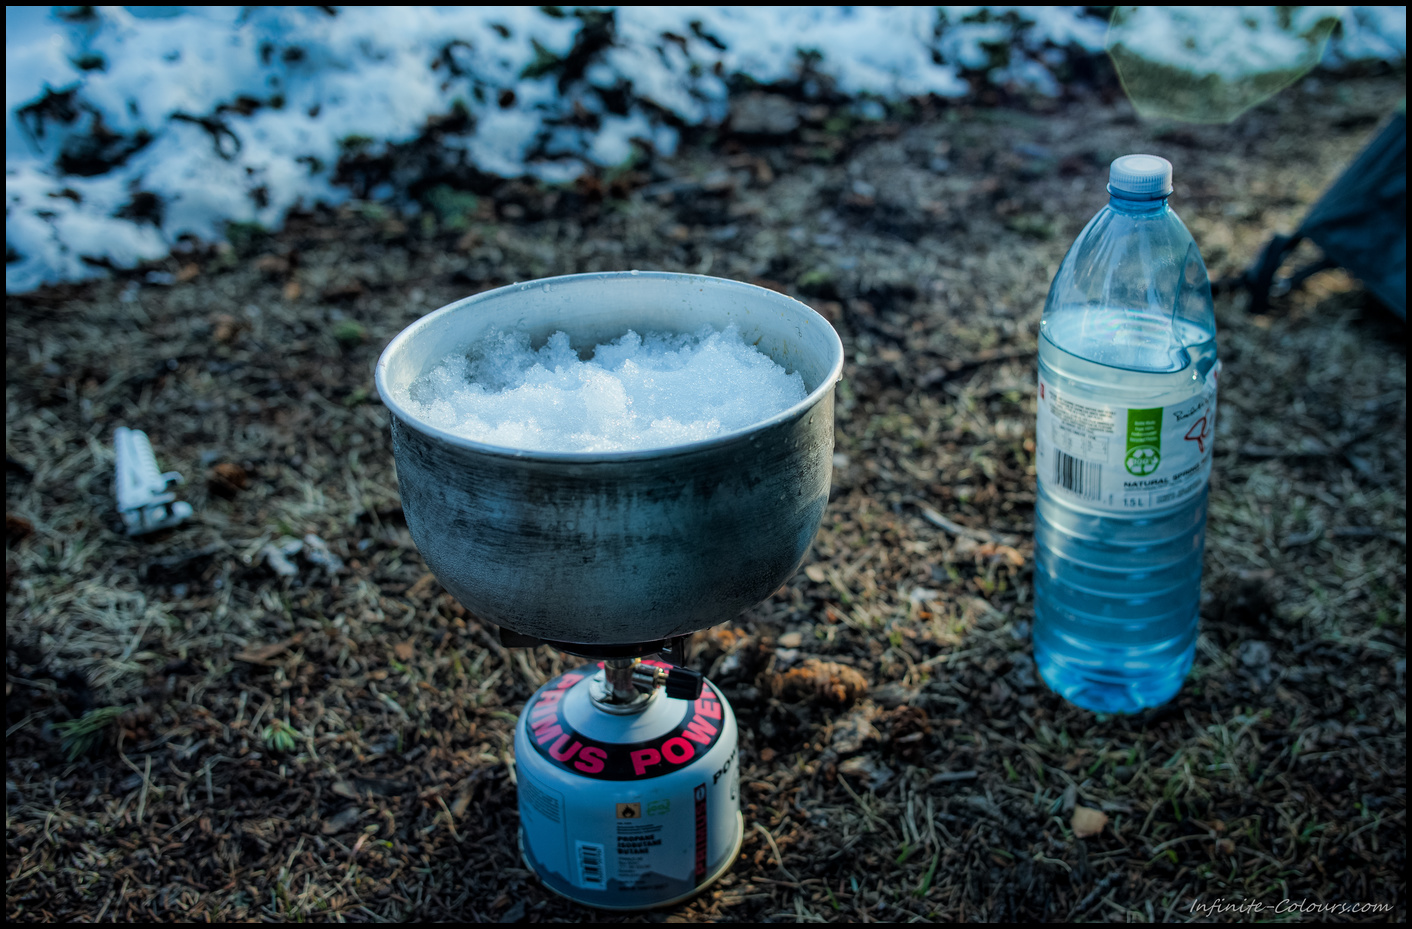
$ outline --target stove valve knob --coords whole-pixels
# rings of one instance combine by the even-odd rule
[[[665,686],[666,695],[671,698],[683,700],[694,701],[702,694],[704,678],[699,671],[673,666],[666,677]]]

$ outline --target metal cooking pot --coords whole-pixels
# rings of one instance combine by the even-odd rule
[[[507,286],[458,301],[417,320],[390,342],[376,365],[376,387],[392,415],[392,440],[404,513],[413,539],[438,580],[468,611],[510,630],[589,655],[623,654],[728,620],[772,594],[797,570],[820,524],[828,498],[833,448],[833,392],[844,362],[841,342],[829,323],[807,306],[775,292],[747,284],[697,275],[636,271],[572,275]],[[542,452],[494,446],[454,435],[416,419],[406,405],[410,383],[446,357],[464,350],[490,329],[526,328],[535,347],[563,329],[578,352],[620,336],[626,331],[695,332],[707,323],[719,330],[734,322],[746,340],[804,379],[806,399],[758,424],[712,439],[657,449],[613,452]]]

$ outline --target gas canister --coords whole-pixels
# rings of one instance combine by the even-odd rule
[[[522,853],[526,863],[551,890],[578,902],[605,909],[641,909],[672,904],[691,896],[725,872],[739,853],[744,828],[740,812],[736,722],[729,704],[709,681],[695,699],[677,699],[657,688],[631,712],[616,711],[593,695],[608,690],[602,664],[572,670],[544,684],[528,702],[516,726],[515,750]],[[650,660],[642,666],[671,667]]]

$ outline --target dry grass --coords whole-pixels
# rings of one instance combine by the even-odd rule
[[[1067,244],[1097,206],[1105,160],[1125,150],[1163,150],[1177,163],[1181,212],[1219,277],[1248,263],[1271,230],[1287,231],[1406,90],[1398,75],[1295,88],[1231,126],[1195,129],[1137,124],[1125,104],[1070,103],[1050,113],[954,108],[831,134],[817,127],[778,147],[690,149],[671,165],[680,185],[619,200],[505,184],[454,230],[406,224],[366,205],[305,217],[247,251],[195,255],[169,265],[184,283],[149,287],[139,277],[7,298],[7,916],[13,919],[325,919],[586,920],[594,915],[547,893],[518,861],[511,726],[532,689],[573,661],[548,650],[509,653],[429,577],[401,521],[384,413],[371,386],[378,351],[410,320],[469,291],[548,274],[630,267],[674,268],[771,283],[806,297],[837,324],[849,355],[840,397],[834,496],[809,565],[771,600],[691,642],[690,657],[725,689],[741,720],[746,843],[735,869],[703,895],[652,920],[1195,919],[1194,902],[1384,903],[1406,921],[1406,337],[1342,273],[1323,274],[1261,318],[1228,296],[1218,306],[1223,378],[1199,655],[1190,682],[1169,706],[1132,718],[1098,718],[1060,702],[1037,681],[1029,650],[1035,326],[1048,281]],[[187,527],[137,542],[114,531],[111,431],[119,423],[149,431],[163,467],[183,471],[196,516]],[[298,554],[292,580],[271,570],[264,548],[313,532],[344,564],[324,567]],[[122,707],[95,749],[68,761],[61,724],[101,707]],[[1075,811],[1106,814],[1101,832],[1077,838]],[[724,166],[729,183],[692,184]]]

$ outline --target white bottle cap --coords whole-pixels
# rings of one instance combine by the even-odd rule
[[[1108,189],[1111,194],[1132,200],[1148,200],[1164,198],[1172,193],[1172,164],[1159,156],[1144,154],[1132,154],[1117,158],[1111,163]]]

